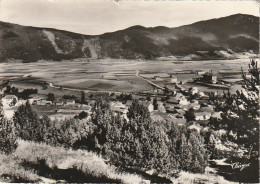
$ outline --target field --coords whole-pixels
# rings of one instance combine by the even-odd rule
[[[182,62],[174,61],[123,61],[109,59],[109,61],[105,60],[99,60],[90,62],[77,62],[73,61],[61,62],[47,62],[25,63],[0,63],[0,79],[11,79],[19,87],[36,87],[41,88],[42,82],[49,82],[56,86],[60,86],[78,91],[84,90],[87,91],[135,92],[148,91],[154,89],[147,82],[135,76],[138,69],[140,75],[147,75],[151,78],[155,76],[174,74],[178,79],[178,81],[186,82],[191,80],[195,76],[197,71],[208,70],[212,70],[218,77],[218,79],[235,82],[241,79],[240,71],[242,66],[245,72],[250,59],[230,60],[191,61],[186,61]]]

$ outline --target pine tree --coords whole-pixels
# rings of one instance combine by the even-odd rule
[[[27,101],[25,105],[23,105],[19,106],[17,111],[14,113],[13,120],[15,126],[17,131],[18,136],[22,138],[23,139],[28,140],[41,141],[41,137],[39,129],[40,128],[39,123],[40,118],[38,116],[33,110],[31,106],[28,101]]]
[[[81,101],[80,99],[81,104],[85,104],[86,103],[85,96],[85,92],[83,90],[81,93]]]
[[[259,172],[259,131],[259,85],[260,87],[259,77],[260,71],[257,64],[254,60],[251,60],[248,70],[249,79],[242,69],[243,86],[242,84],[243,90],[237,91],[234,95],[229,92],[225,93],[220,97],[215,97],[214,101],[216,106],[216,110],[222,111],[221,120],[211,119],[210,125],[213,130],[218,130],[223,129],[227,131],[227,135],[226,139],[237,144],[239,148],[246,150],[243,156],[243,163],[249,163],[249,167],[240,172],[241,178],[240,182],[258,182],[258,177],[253,177],[258,176]],[[245,181],[245,176],[249,174],[253,175],[250,180]],[[247,169],[249,172],[245,173]],[[231,158],[234,155],[230,155]],[[253,180],[252,178],[257,178]]]
[[[12,121],[9,121],[4,118],[5,117],[0,117],[0,154],[1,152],[7,154],[8,154],[15,150],[17,148],[17,144],[16,140],[17,138],[14,125]]]

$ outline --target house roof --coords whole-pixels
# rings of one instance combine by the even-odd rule
[[[195,116],[211,116],[211,113],[209,112],[195,112]]]
[[[179,113],[173,108],[167,108],[167,111],[173,113]]]
[[[6,95],[6,96],[2,98],[7,99],[19,98],[17,96],[13,95]]]
[[[211,112],[211,113],[215,112],[213,107],[209,106],[205,106],[207,107],[202,107],[200,108],[200,112]]]
[[[144,106],[147,107],[153,104],[150,103],[152,102],[144,101],[140,101],[139,103]]]
[[[203,127],[201,125],[197,124],[194,124],[190,126],[189,125],[188,129],[194,129],[198,131],[199,133]]]
[[[179,124],[177,125],[182,125],[186,124],[187,120],[185,119],[174,119],[174,117],[171,121],[174,123]]]
[[[133,100],[127,100],[125,105],[127,106],[131,106],[133,102],[131,101]]]
[[[171,103],[178,104],[179,102],[180,101],[175,98],[172,98],[168,100],[167,103]]]
[[[202,125],[207,125],[209,122],[209,120],[197,120],[196,122]]]
[[[70,103],[74,103],[76,101],[74,100],[66,100],[67,104],[69,102]]]

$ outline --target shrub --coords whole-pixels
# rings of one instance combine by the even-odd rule
[[[28,99],[31,94],[37,94],[38,93],[38,89],[34,89],[33,88],[29,89],[25,89],[21,92],[18,94],[18,96],[24,99]]]
[[[17,135],[21,138],[25,140],[41,141],[42,138],[40,128],[41,124],[40,123],[40,119],[38,115],[34,112],[31,106],[28,101],[27,101],[25,105],[23,105],[19,106],[17,111],[14,113],[13,120],[15,126],[17,131]]]
[[[84,148],[88,149],[88,140],[90,136],[93,132],[94,127],[95,128],[91,122],[84,120],[73,119],[69,119],[61,121],[60,120],[50,121],[49,119],[45,118],[45,120],[41,119],[42,123],[46,126],[42,126],[43,137],[42,141],[43,141],[51,145],[59,146],[63,146],[69,148]]]
[[[176,176],[180,169],[195,172],[203,172],[206,166],[207,156],[203,138],[197,133],[188,133],[185,127],[181,128],[171,123],[152,122],[150,116],[148,109],[141,105],[135,100],[128,111],[128,117],[129,121],[127,121],[118,116],[114,116],[108,107],[101,103],[97,105],[97,110],[95,116],[93,116],[93,121],[98,127],[93,134],[95,138],[93,144],[96,150],[100,150],[104,155],[110,159],[112,163],[121,168],[134,169],[145,171],[152,169],[158,173],[170,176]]]
[[[1,117],[0,118],[0,152],[6,153],[6,154],[10,153],[16,149],[17,147],[17,143],[16,141],[17,137],[15,133],[15,129],[14,125],[11,121],[7,121],[7,120]]]
[[[82,111],[79,115],[79,119],[81,120],[86,118],[88,115],[88,113],[84,111]]]

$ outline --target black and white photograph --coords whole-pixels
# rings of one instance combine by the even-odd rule
[[[259,124],[260,110],[259,102],[260,90],[259,35],[259,8],[260,4],[258,0],[208,0],[73,0],[0,0],[0,183],[112,183],[135,184],[167,183],[180,184],[220,184],[259,183]]]

